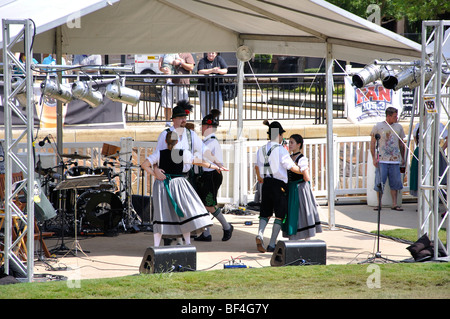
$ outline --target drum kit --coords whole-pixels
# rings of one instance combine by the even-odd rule
[[[129,153],[118,153],[106,156],[102,166],[95,168],[84,166],[80,166],[76,160],[90,160],[91,156],[81,155],[75,152],[71,154],[61,154],[60,157],[69,160],[62,160],[60,164],[51,168],[43,169],[38,161],[35,171],[39,175],[46,194],[58,214],[62,236],[62,243],[60,248],[55,252],[68,250],[64,243],[64,232],[68,226],[75,234],[75,238],[77,234],[86,235],[94,235],[113,234],[119,231],[122,226],[125,231],[132,229],[136,229],[137,225],[142,225],[142,220],[134,209],[131,200],[131,181],[132,169],[137,167],[132,165],[131,161],[124,161],[118,157]],[[114,167],[124,168],[117,175],[114,171]],[[121,177],[122,172],[126,175],[117,183],[117,177]]]

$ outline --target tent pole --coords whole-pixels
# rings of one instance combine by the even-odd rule
[[[241,175],[244,175],[243,169],[243,164],[241,158],[242,154],[246,154],[243,149],[244,142],[242,142],[243,138],[242,136],[243,128],[243,89],[244,67],[244,62],[238,59],[237,60],[238,65],[237,72],[237,128],[235,146],[235,154],[234,161],[235,159],[234,172],[234,200],[237,205],[244,204],[247,192],[247,189],[243,187],[243,183]]]
[[[240,139],[242,137],[243,123],[243,90],[244,68],[244,62],[238,59],[237,60],[238,64],[237,73],[237,82],[238,80],[237,87],[238,92],[237,99],[238,106],[237,119],[237,139]]]
[[[333,128],[333,67],[332,44],[327,42],[326,71],[326,102],[327,144],[327,161],[326,165],[327,169],[327,184],[328,206],[328,216],[330,229],[335,229],[335,214],[334,210],[335,204],[334,173],[334,169]]]
[[[57,151],[59,155],[63,153],[62,149],[63,143],[63,109],[61,101],[57,100]],[[56,58],[57,64],[62,65],[62,35],[61,26],[57,26],[55,35],[56,39]],[[58,83],[62,83],[62,72],[57,72]],[[60,168],[62,170],[64,169],[61,166]],[[60,172],[62,175],[62,171]]]

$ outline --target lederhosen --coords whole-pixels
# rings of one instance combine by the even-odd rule
[[[280,147],[282,145],[276,144],[271,147],[267,153],[265,153],[266,149],[266,145],[263,148],[265,162],[263,171],[264,179],[262,187],[262,197],[260,209],[260,217],[270,218],[275,212],[275,217],[282,219],[284,219],[286,215],[288,208],[288,191],[287,184],[283,181],[273,177],[270,167],[269,161],[269,157],[272,152],[276,147]]]
[[[218,191],[222,183],[223,179],[223,175],[215,170],[210,171],[206,171],[201,167],[199,167],[198,173],[196,176],[196,189],[201,199],[205,206],[212,207],[217,205],[217,197]],[[217,138],[215,136],[211,136],[212,140]],[[205,139],[204,143],[207,141]]]

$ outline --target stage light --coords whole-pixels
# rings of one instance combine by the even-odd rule
[[[380,78],[381,76],[381,71],[383,67],[379,65],[371,64],[369,65],[368,65],[362,70],[356,74],[353,75],[352,78],[353,85],[357,87],[357,88],[361,88],[372,82],[374,82]]]
[[[120,83],[113,82],[107,86],[105,96],[114,101],[131,105],[136,106],[139,102],[141,92],[137,90],[131,89],[120,85]]]
[[[86,82],[81,81],[77,81],[72,84],[72,93],[73,97],[74,97],[85,102],[94,108],[98,106],[103,103],[103,96],[101,92],[97,91],[93,91],[91,83],[87,84]]]
[[[394,70],[389,66],[386,66],[381,68],[380,76],[383,86],[384,87],[388,89],[393,89],[397,85],[398,81],[396,77],[395,76]]]
[[[48,79],[47,79],[41,83],[41,92],[45,95],[60,101],[66,104],[73,100],[72,92],[70,86],[65,85]]]
[[[411,90],[419,86],[421,81],[421,77],[425,74],[425,81],[428,81],[431,77],[431,72],[429,68],[422,69],[415,66],[407,67],[395,75],[396,81],[391,81],[395,85],[386,88],[396,91],[406,86],[408,86]]]

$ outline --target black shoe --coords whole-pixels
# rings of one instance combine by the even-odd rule
[[[268,252],[274,252],[275,248],[276,247],[272,246],[269,245],[266,250]]]
[[[211,242],[212,240],[212,236],[210,235],[206,236],[205,237],[203,233],[199,236],[193,238],[195,239],[193,240],[198,241]]]
[[[223,235],[222,241],[229,241],[227,240],[231,239],[233,230],[234,230],[234,227],[231,225],[230,224],[230,229],[226,230],[223,230],[224,234]]]

